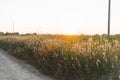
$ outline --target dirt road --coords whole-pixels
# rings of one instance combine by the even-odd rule
[[[30,65],[25,63],[24,61],[19,60],[16,58],[10,55],[6,52],[0,49],[0,80],[52,80],[52,79],[39,73],[38,70],[37,70]]]

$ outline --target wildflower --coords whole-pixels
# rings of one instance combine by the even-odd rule
[[[102,50],[104,52],[109,48],[105,45],[101,45],[97,47],[99,48],[98,49]]]
[[[101,62],[98,58],[97,61],[99,64]]]
[[[119,78],[120,80],[120,76],[119,74]]]
[[[72,60],[75,58],[71,57]]]
[[[108,62],[108,59],[105,59],[105,62]]]
[[[117,61],[118,60],[118,56],[116,55],[114,55],[114,57]]]
[[[106,55],[104,51],[103,53],[103,57],[107,56]]]
[[[73,63],[72,66],[75,70],[76,68],[74,64]]]
[[[106,38],[105,43],[106,44],[110,43],[109,42]]]
[[[78,58],[75,58],[76,61],[78,61]]]
[[[89,68],[88,64],[85,64],[86,70],[89,70]]]
[[[93,40],[94,39],[90,38],[89,37],[88,42],[92,43],[90,42],[93,42]]]
[[[114,40],[115,45],[116,44],[119,44],[119,41],[118,40]]]
[[[100,63],[102,62],[98,59],[97,58],[96,65],[98,69],[99,67],[99,63]]]
[[[62,55],[65,53],[62,51],[61,54]]]
[[[91,60],[92,58],[90,55],[89,59]]]
[[[115,67],[113,64],[112,66],[113,70]]]
[[[99,63],[97,61],[96,64],[97,68],[99,68]]]
[[[86,49],[82,47],[78,44],[74,44],[73,43],[72,50],[77,53],[82,53],[83,55],[86,51]]]

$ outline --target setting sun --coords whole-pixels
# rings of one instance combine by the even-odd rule
[[[64,30],[64,34],[72,35],[75,34],[79,34],[80,30],[78,28],[72,27],[68,27],[70,28],[66,27]]]

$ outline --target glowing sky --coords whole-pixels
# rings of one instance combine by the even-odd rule
[[[15,31],[22,33],[34,32],[45,33],[56,33],[75,34],[82,34],[80,33],[87,34],[100,34],[107,33],[107,26],[108,8],[108,0],[0,0],[0,30],[5,32],[7,31],[11,32],[12,30],[13,23],[14,23],[15,29]],[[120,33],[120,0],[112,0],[111,23],[111,33],[114,34]]]

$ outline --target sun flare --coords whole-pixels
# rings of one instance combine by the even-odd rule
[[[64,34],[70,35],[74,35],[79,33],[78,29],[73,28],[69,28],[64,30]]]

